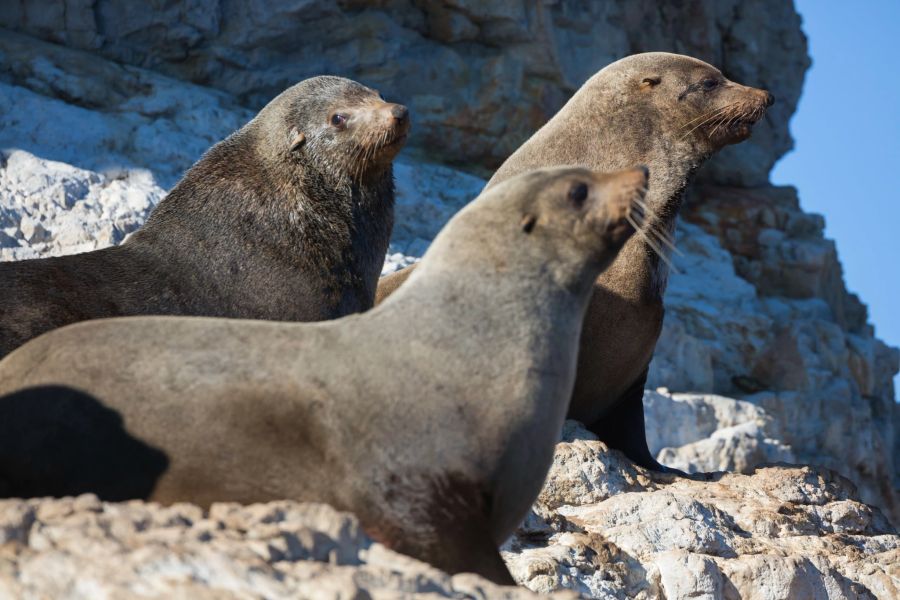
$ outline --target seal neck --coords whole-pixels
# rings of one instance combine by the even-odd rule
[[[578,262],[567,252],[555,247],[551,240],[537,240],[523,233],[515,220],[503,211],[496,213],[477,204],[464,208],[437,237],[407,282],[378,307],[409,310],[418,317],[442,321],[448,318],[459,323],[471,323],[482,331],[481,342],[501,347],[515,340],[530,347],[555,345],[550,339],[572,337],[577,340],[594,281],[603,265],[589,260]],[[469,332],[456,328],[442,333],[449,339],[460,337],[456,342],[463,343]]]
[[[581,88],[557,114],[513,154],[497,171],[488,183],[486,189],[517,174],[531,169],[565,165],[580,165],[597,171],[608,172],[645,165],[651,170],[648,191],[645,201],[650,207],[646,225],[668,233],[673,232],[686,180],[711,154],[711,150],[702,147],[698,139],[673,136],[663,115],[654,118],[658,110],[632,97],[623,98],[616,85],[598,74]],[[661,301],[667,282],[668,268],[638,233],[630,239],[601,279],[616,283],[616,292],[625,293],[627,302],[652,303]]]
[[[368,185],[336,180],[329,175],[252,153],[254,130],[248,126],[212,148],[158,205],[146,223],[129,242],[146,246],[172,264],[185,260],[192,273],[191,282],[235,306],[235,316],[313,320],[336,317],[370,308],[389,240],[393,219],[393,178],[389,167],[382,178]],[[316,314],[303,313],[315,305]]]
[[[641,304],[661,302],[667,285],[669,268],[658,252],[664,252],[667,258],[671,257],[670,249],[663,243],[654,238],[653,230],[674,239],[677,217],[680,209],[687,180],[709,154],[681,142],[680,147],[670,147],[659,143],[648,156],[646,163],[651,171],[645,202],[648,208],[643,227],[628,240],[611,266],[599,278],[600,283],[618,290],[627,301]]]

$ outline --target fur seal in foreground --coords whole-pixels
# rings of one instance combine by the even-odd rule
[[[305,321],[330,319],[371,308],[392,227],[394,193],[391,163],[405,141],[410,121],[406,107],[384,102],[375,91],[345,78],[325,76],[305,80],[277,96],[248,124],[206,152],[151,214],[146,224],[120,246],[77,255],[0,264],[0,357],[38,334],[69,323],[96,318],[133,315],[195,315]]]
[[[649,451],[645,436],[642,398],[648,368],[662,325],[664,311],[662,299],[669,271],[659,255],[670,246],[682,194],[690,175],[709,157],[724,146],[745,140],[774,98],[767,92],[728,81],[717,69],[697,59],[669,53],[645,53],[624,58],[604,68],[585,83],[567,104],[500,167],[486,186],[486,190],[525,170],[566,164],[581,165],[599,171],[611,171],[636,164],[646,164],[652,174],[641,231],[630,240],[612,266],[598,278],[582,334],[576,381],[568,417],[582,422],[611,447],[619,449],[634,462],[652,470],[682,473],[660,465]],[[412,266],[380,279],[375,303],[382,301],[408,277]]]
[[[530,172],[496,186],[456,215],[435,240],[409,284],[387,302],[366,313],[316,324],[174,317],[138,317],[84,322],[50,332],[22,346],[0,363],[0,489],[5,496],[53,496],[95,492],[105,499],[145,498],[165,503],[229,501],[247,503],[286,499],[323,502],[356,513],[373,539],[453,573],[473,571],[501,583],[513,583],[497,549],[526,515],[551,464],[574,379],[578,338],[593,282],[633,231],[627,220],[646,184],[645,169],[600,176],[579,167]]]

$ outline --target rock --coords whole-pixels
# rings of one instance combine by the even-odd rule
[[[44,160],[22,150],[14,150],[4,155],[0,172],[0,207],[11,226],[12,234],[4,234],[6,241],[0,240],[0,260],[15,260],[93,250],[121,242],[127,234],[136,229],[144,222],[152,209],[165,194],[147,171],[131,170],[104,175],[55,161]]]
[[[41,0],[25,0],[0,11],[1,26],[128,65],[141,67],[225,91],[257,110],[289,84],[314,74],[338,73],[367,83],[410,105],[415,126],[409,143],[435,160],[493,169],[553,114],[581,84],[604,65],[635,51],[667,50],[693,55],[719,66],[733,80],[770,89],[779,100],[749,142],[726,150],[706,168],[703,177],[720,183],[747,185],[765,184],[770,166],[792,146],[787,125],[799,97],[804,73],[809,64],[799,18],[791,3],[769,0],[702,0],[687,10],[675,0],[644,4],[619,0],[599,3],[436,0],[361,2],[258,0],[247,3],[201,0],[138,12],[108,1],[63,0],[50,9]],[[75,102],[103,106],[108,91],[116,103],[120,86],[80,92],[72,97]],[[13,83],[32,87],[31,79],[13,69]],[[55,90],[68,90],[64,77],[58,77]]]
[[[858,501],[853,484],[831,471],[785,465],[761,467],[746,475],[719,473],[692,480],[650,473],[636,466],[570,421],[563,442],[558,445],[548,482],[535,505],[533,518],[543,520],[543,531],[533,525],[519,530],[504,548],[504,557],[518,581],[537,592],[569,588],[601,598],[747,598],[770,599],[817,598],[893,598],[900,594],[900,537],[879,510]],[[588,487],[598,493],[584,494]]]
[[[644,401],[648,445],[661,463],[691,473],[699,472],[722,471],[749,473],[758,465],[776,462],[795,463],[796,459],[791,448],[779,440],[783,437],[779,424],[760,407],[752,403],[714,395],[694,394],[669,394],[665,392],[645,390]]]
[[[421,256],[432,240],[451,217],[480,193],[486,184],[485,180],[453,169],[420,161],[412,162],[402,160],[395,163],[396,192],[395,225],[392,237],[393,244],[405,242],[409,245],[417,244],[404,249],[408,255]]]
[[[245,506],[215,503],[208,512],[184,503],[167,507],[135,501],[121,504],[103,503],[91,495],[74,498],[0,501],[0,598],[57,598],[82,599],[139,597],[166,598],[397,598],[425,592],[431,597],[516,599],[536,597],[524,588],[500,587],[472,574],[450,576],[416,560],[391,551],[367,538],[352,515],[341,513],[325,505],[284,502]]]
[[[5,75],[0,78],[0,109],[6,117],[0,127],[0,148],[16,148],[91,171],[102,172],[141,167],[151,170],[162,187],[170,188],[203,152],[249,120],[255,113],[241,106],[230,96],[204,87],[184,83],[149,71],[100,60],[87,53],[60,47],[0,29],[0,59]]]
[[[766,422],[722,420],[714,409],[671,420],[665,411],[648,416],[648,428],[659,430],[654,421],[676,430],[704,421],[706,437],[669,441],[653,447],[662,459],[689,471],[736,469],[747,473],[757,461],[792,460],[834,468],[857,483],[863,500],[880,505],[900,523],[896,488],[900,483],[900,449],[892,378],[900,361],[898,353],[873,337],[862,303],[845,290],[832,244],[822,237],[822,218],[802,213],[793,188],[742,188],[703,184],[690,193],[675,237],[684,256],[676,256],[666,296],[667,316],[647,384],[744,400],[764,410]],[[0,127],[0,146],[17,159],[0,171],[0,259],[17,259],[89,250],[121,241],[200,153],[253,115],[231,96],[135,67],[117,65],[92,55],[0,30],[0,60],[23,86],[0,83],[0,106],[8,117]],[[404,152],[396,166],[397,202],[395,230],[383,274],[416,262],[443,223],[482,188],[485,180],[422,159],[421,152]],[[42,230],[31,244],[21,230],[23,219],[27,230],[39,223]],[[11,153],[16,147],[31,153],[34,163]],[[453,9],[476,21],[480,13]]]
[[[240,3],[203,0],[133,12],[108,2],[25,0],[0,9],[0,37],[0,261],[85,251],[121,242],[205,149],[247,121],[273,95],[305,76],[334,71],[363,81],[412,106],[415,134],[397,164],[397,222],[383,273],[416,262],[445,221],[483,187],[484,179],[434,162],[443,160],[484,176],[547,118],[597,69],[629,52],[663,49],[692,54],[718,65],[732,79],[769,88],[778,99],[749,142],[726,149],[702,170],[687,194],[676,236],[680,250],[666,295],[666,320],[649,375],[648,387],[677,390],[645,393],[648,440],[659,460],[690,472],[735,471],[696,481],[673,483],[635,468],[570,422],[539,503],[508,548],[512,572],[535,591],[565,587],[603,598],[714,597],[896,597],[898,576],[896,539],[879,510],[900,524],[900,416],[891,379],[900,367],[900,353],[876,338],[861,300],[846,290],[835,246],[823,236],[824,219],[802,212],[795,189],[767,185],[769,167],[792,145],[787,127],[809,61],[793,5],[772,0],[675,2],[533,3],[456,0],[390,0],[378,3],[268,0]],[[326,565],[321,557],[333,551],[350,562],[355,541],[329,528],[327,536],[271,543],[268,566],[245,568],[212,551],[182,563],[180,551],[145,549],[152,573],[173,573],[184,597],[226,593],[223,585],[234,595],[277,597],[290,587],[360,597],[370,568],[393,572],[402,558],[372,544],[358,565]],[[87,567],[45,539],[21,572],[0,553],[0,589],[17,598],[27,583],[56,596],[43,574],[58,570],[62,587],[83,570],[100,587],[118,558]],[[32,524],[58,513],[99,514],[120,509],[85,499],[79,503],[10,504],[0,511],[0,543],[30,544]],[[129,570],[108,589],[172,596],[163,583],[139,590]],[[479,581],[454,576],[455,591],[478,597]],[[418,588],[396,573],[384,577],[406,591]],[[759,467],[769,462],[801,462],[817,467]],[[87,536],[85,549],[106,548],[101,538]],[[160,539],[182,535],[179,527],[165,527]],[[245,515],[234,527],[262,527]],[[115,535],[129,531],[126,521],[116,521]],[[210,582],[201,573],[233,573]]]

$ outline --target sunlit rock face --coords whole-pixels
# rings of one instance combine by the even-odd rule
[[[416,261],[445,222],[481,190],[487,174],[552,114],[587,77],[616,58],[646,49],[678,51],[711,61],[734,80],[769,89],[778,99],[749,141],[726,149],[701,171],[686,197],[676,234],[679,250],[666,295],[666,321],[651,369],[645,401],[648,441],[661,462],[689,472],[728,471],[730,475],[676,482],[649,476],[571,423],[535,512],[507,547],[505,556],[517,580],[538,592],[566,587],[604,597],[892,598],[898,596],[897,539],[888,522],[900,524],[898,418],[892,382],[899,355],[875,337],[862,302],[846,290],[834,244],[823,236],[824,219],[802,211],[796,189],[769,185],[768,169],[792,144],[787,129],[809,63],[798,16],[785,2],[538,3],[441,1],[355,2],[197,2],[143,11],[120,11],[112,1],[68,2],[50,6],[28,0],[0,9],[0,84],[0,261],[89,251],[120,242],[144,222],[149,212],[204,150],[240,126],[281,89],[309,75],[329,72],[360,79],[413,108],[413,136],[394,168],[397,185],[396,223],[385,273]],[[57,557],[49,546],[30,547],[20,571],[1,561],[0,586],[52,559],[73,574],[85,567],[73,532],[69,549]],[[281,575],[268,570],[235,588],[265,596]],[[0,506],[0,521],[17,518],[39,505],[8,503]],[[301,565],[284,581],[295,582],[327,567]],[[90,568],[111,573],[121,557],[111,553]],[[231,549],[209,546],[202,560],[220,561]],[[142,573],[139,535],[129,577]],[[90,515],[126,509],[91,506]],[[759,468],[768,462],[811,466]]]
[[[568,422],[545,486],[527,521],[504,547],[504,557],[517,581],[535,591],[546,592],[567,587],[594,598],[750,598],[772,600],[800,598],[895,598],[900,591],[900,537],[881,512],[856,500],[856,489],[848,480],[830,471],[805,467],[778,465],[751,469],[749,473],[716,473],[692,480],[654,474],[635,466],[619,452],[611,451],[577,423]]]
[[[0,598],[67,598],[73,600],[95,600],[99,598],[199,598],[267,600],[286,600],[300,598],[403,598],[424,594],[431,598],[495,598],[505,600],[523,600],[539,597],[523,587],[500,587],[472,574],[459,574],[452,577],[424,563],[395,553],[368,538],[353,515],[336,511],[327,505],[286,502],[253,505],[215,504],[207,511],[186,503],[167,507],[139,502],[102,503],[93,495],[74,498],[0,501]],[[555,597],[573,599],[572,593],[561,592]]]
[[[39,0],[23,0],[0,10],[0,26],[116,61],[229,92],[243,104],[258,109],[288,85],[311,75],[334,73],[360,80],[409,105],[415,127],[410,143],[436,160],[490,170],[496,167],[558,108],[589,76],[616,59],[638,52],[665,50],[692,55],[716,65],[733,80],[771,90],[779,100],[748,143],[727,150],[708,168],[709,178],[721,183],[756,185],[766,182],[769,168],[791,145],[787,124],[798,100],[808,59],[799,17],[790,3],[773,0],[703,0],[686,5],[677,1],[529,2],[522,0],[384,0],[376,2],[327,0],[226,2],[222,0],[194,0],[184,3],[155,4],[142,11],[112,0],[64,0],[50,5]]]

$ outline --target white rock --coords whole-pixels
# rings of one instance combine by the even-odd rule
[[[524,588],[498,587],[472,574],[451,576],[416,560],[393,552],[367,538],[353,517],[324,505],[283,502],[246,506],[215,503],[207,513],[186,503],[167,507],[137,502],[118,504],[100,503],[93,495],[75,498],[0,501],[0,540],[6,552],[0,564],[0,598],[66,598],[72,600],[95,600],[99,598],[247,598],[272,600],[294,598],[398,598],[423,592],[434,598],[467,596],[512,599],[536,597]]]
[[[59,162],[42,159],[22,150],[13,150],[3,155],[3,163],[0,169],[0,208],[28,247],[7,242],[0,244],[0,260],[15,260],[88,251],[118,243],[129,233],[143,224],[153,207],[165,194],[146,170],[126,170],[117,172],[114,178]]]
[[[569,422],[565,439],[557,446],[554,464],[534,510],[544,518],[544,530],[533,525],[523,528],[504,546],[504,556],[517,580],[535,591],[551,591],[562,587],[616,598],[752,598],[762,600],[805,598],[896,598],[900,592],[900,538],[881,512],[856,500],[853,484],[834,473],[803,467],[765,467],[748,474],[719,474],[694,481],[647,473]],[[606,489],[609,493],[585,494],[584,490],[601,490],[612,478],[629,484]]]

